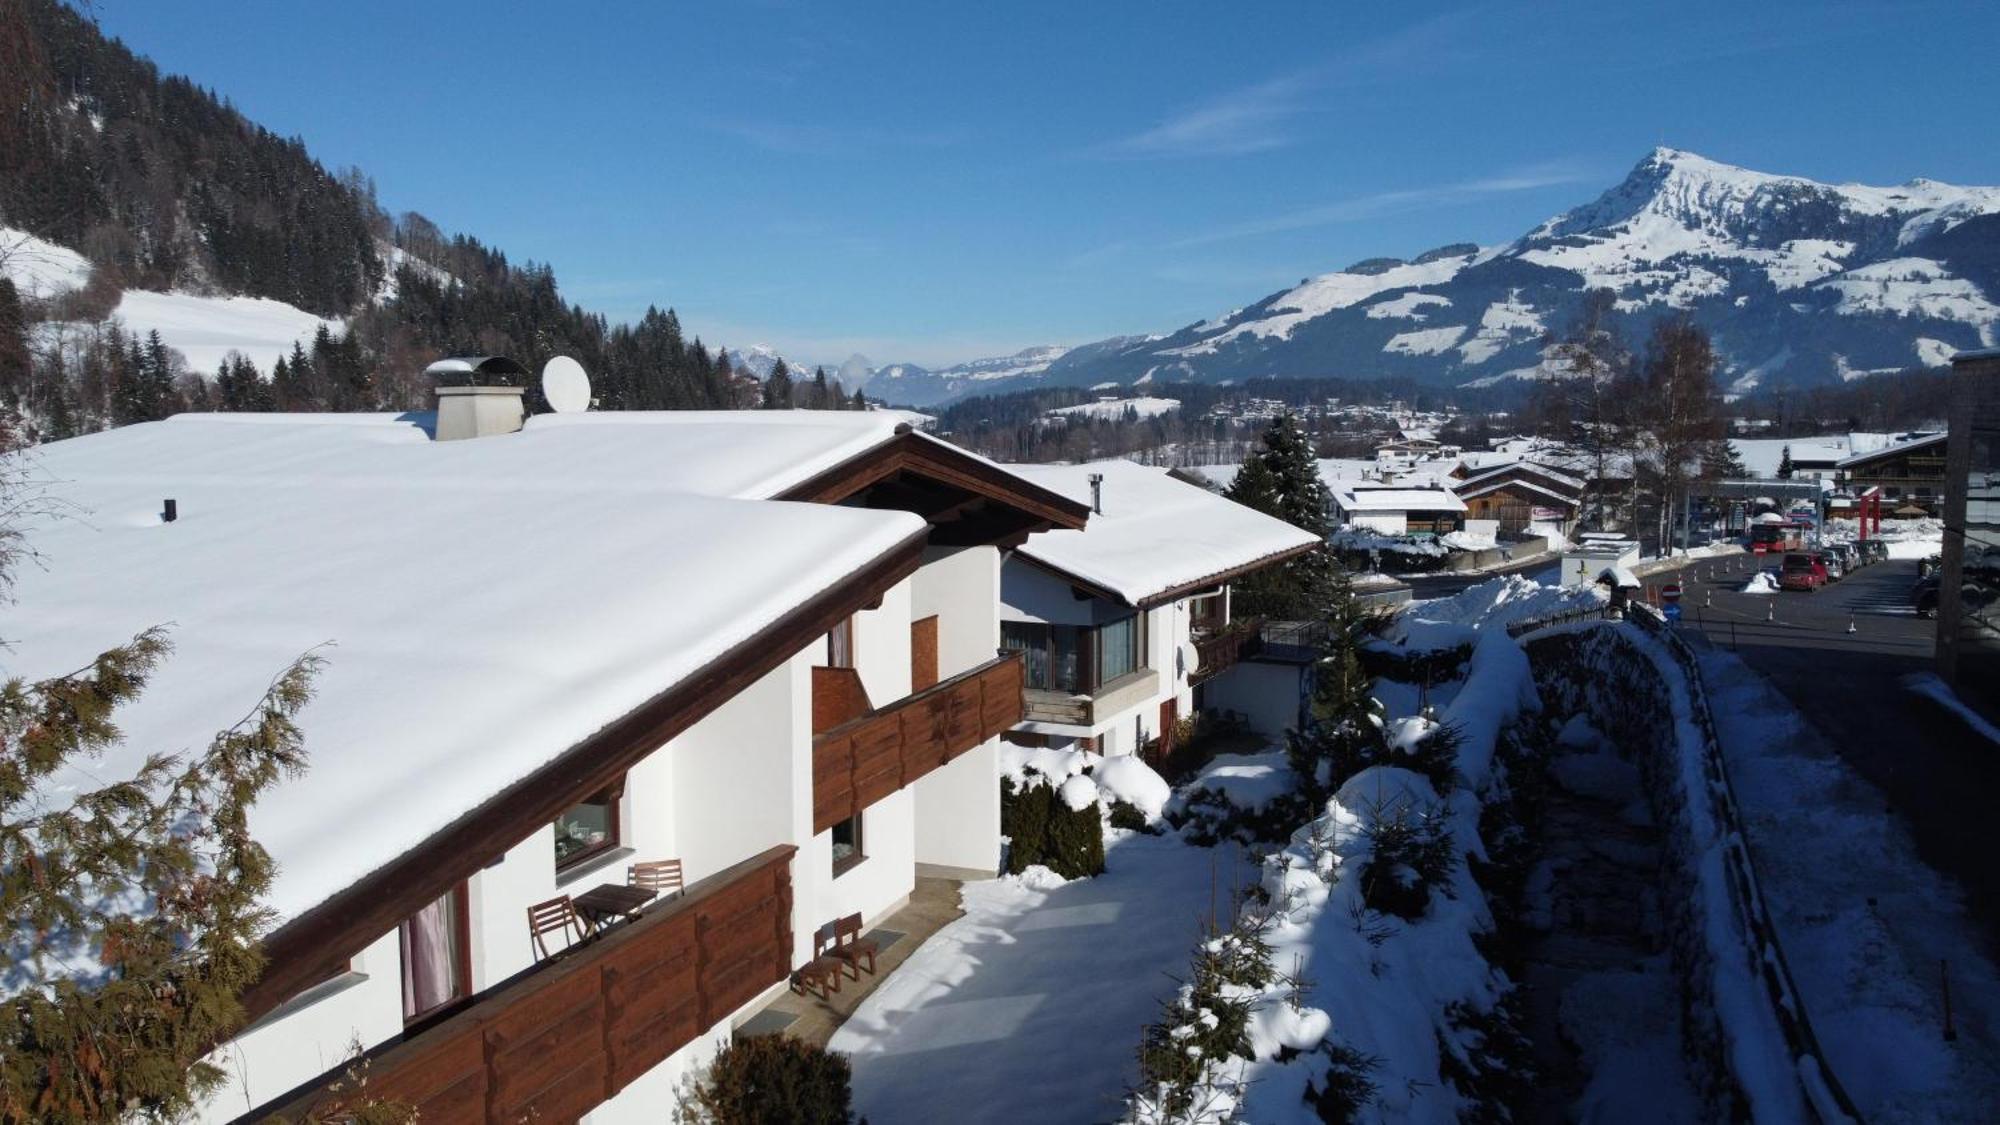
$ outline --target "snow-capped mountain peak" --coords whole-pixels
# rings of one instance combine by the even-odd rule
[[[1960,349],[2000,344],[2000,189],[1916,179],[1891,187],[1833,183],[1742,168],[1679,149],[1655,148],[1605,192],[1540,224],[1513,242],[1490,247],[1454,243],[1406,260],[1380,257],[1314,277],[1231,312],[1158,337],[1109,339],[1073,348],[1046,361],[1016,357],[960,365],[951,379],[921,378],[879,387],[884,396],[920,404],[1047,383],[1082,386],[1238,381],[1267,375],[1368,377],[1405,374],[1437,383],[1486,385],[1547,375],[1544,348],[1575,318],[1587,290],[1610,289],[1620,330],[1636,345],[1660,316],[1688,314],[1709,331],[1723,360],[1723,379],[1737,394],[1776,383],[1809,384],[1940,364]]]

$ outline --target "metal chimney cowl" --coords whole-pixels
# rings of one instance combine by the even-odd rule
[[[437,379],[437,412],[434,440],[447,441],[490,436],[520,431],[525,421],[524,388],[520,383],[528,374],[526,369],[506,357],[452,357],[429,365],[425,373]]]

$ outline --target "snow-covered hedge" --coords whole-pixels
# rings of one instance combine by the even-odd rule
[[[1363,1119],[1446,1122],[1499,1119],[1528,1069],[1509,977],[1489,963],[1480,947],[1496,923],[1475,872],[1497,865],[1480,834],[1489,794],[1505,794],[1506,767],[1494,759],[1498,732],[1534,714],[1539,705],[1526,659],[1505,632],[1467,611],[1469,655],[1454,663],[1463,676],[1439,717],[1354,718],[1293,739],[1292,775],[1301,788],[1331,795],[1303,809],[1306,818],[1266,862],[1258,891],[1237,912],[1234,939],[1266,946],[1275,972],[1263,986],[1184,990],[1190,1020],[1224,1002],[1241,1013],[1244,1032],[1216,1059],[1214,1042],[1202,1042],[1200,1063],[1147,1069],[1148,1083],[1134,1093],[1129,1116],[1137,1122],[1332,1121]],[[1267,790],[1279,773],[1273,760],[1216,762],[1176,802],[1211,793],[1233,808],[1283,808],[1285,799]],[[1182,1025],[1170,1017],[1148,1034],[1149,1048],[1159,1049],[1161,1029]]]
[[[1002,834],[1009,838],[1008,871],[1016,875],[1033,866],[1043,866],[1065,878],[1087,877],[1104,871],[1104,829],[1107,822],[1114,827],[1143,828],[1159,820],[1171,794],[1167,783],[1145,763],[1132,755],[1107,757],[1079,750],[1002,746]]]

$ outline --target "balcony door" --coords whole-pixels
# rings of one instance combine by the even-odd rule
[[[471,994],[467,887],[463,882],[404,921],[399,928],[399,943],[401,952],[403,1013],[406,1024],[442,1011]]]

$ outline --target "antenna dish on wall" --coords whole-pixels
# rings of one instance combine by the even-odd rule
[[[591,403],[591,386],[587,375],[581,364],[571,357],[559,355],[549,360],[542,369],[541,384],[543,394],[552,409],[558,413],[577,413],[587,411]]]

